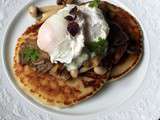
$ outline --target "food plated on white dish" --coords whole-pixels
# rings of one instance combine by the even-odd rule
[[[14,55],[13,69],[16,77],[16,81],[22,90],[34,99],[42,104],[57,107],[59,108],[70,107],[79,103],[89,98],[94,95],[100,90],[101,90],[106,83],[118,80],[127,74],[138,65],[143,55],[143,32],[137,20],[130,14],[121,8],[107,2],[95,0],[90,2],[78,4],[73,1],[66,2],[64,1],[59,1],[58,5],[40,6],[31,5],[28,10],[32,17],[33,17],[37,20],[32,26],[28,27],[24,33],[18,38]]]
[[[33,107],[42,108],[39,110],[45,110],[45,112],[51,113],[54,117],[58,119],[62,119],[71,120],[75,118],[79,120],[84,119],[89,119],[96,118],[104,112],[109,114],[123,109],[128,109],[135,99],[139,99],[139,96],[142,91],[143,87],[146,85],[147,81],[144,77],[146,76],[146,72],[149,61],[150,51],[147,36],[145,31],[145,27],[139,16],[135,11],[133,12],[122,3],[118,1],[111,0],[107,1],[107,3],[117,7],[128,13],[128,14],[134,18],[139,27],[142,33],[142,53],[138,62],[124,74],[113,78],[113,73],[118,73],[118,72],[114,72],[113,68],[111,74],[109,75],[110,77],[100,88],[93,93],[93,95],[76,103],[71,105],[63,106],[55,105],[51,103],[47,103],[39,98],[37,94],[30,94],[35,91],[29,91],[27,87],[31,85],[27,85],[25,88],[23,85],[24,84],[19,81],[19,77],[15,74],[15,70],[13,67],[15,62],[14,59],[16,53],[15,48],[17,47],[17,43],[21,43],[17,40],[22,37],[25,31],[35,24],[42,24],[53,15],[54,11],[51,15],[47,14],[52,12],[50,11],[45,11],[52,8],[52,10],[58,9],[55,4],[55,1],[49,0],[44,1],[40,0],[38,1],[34,1],[24,4],[21,9],[19,9],[11,21],[5,32],[5,35],[3,40],[2,51],[2,60],[5,70],[7,76],[8,76],[10,84],[7,83],[7,86],[11,84],[15,91],[10,91],[13,92],[17,91],[21,97],[20,100],[23,104],[28,106],[28,103],[32,104],[31,109]],[[124,64],[127,67],[118,67],[121,69],[115,69],[122,73],[122,68],[124,70],[130,65]],[[107,21],[106,22],[108,25],[109,31],[107,39],[111,32],[111,24]],[[38,9],[42,10],[41,14],[35,14]],[[47,89],[47,84],[51,87],[51,84],[46,82],[47,83],[44,88]],[[47,57],[49,54],[38,47],[43,53],[47,53]],[[71,85],[74,79],[76,80],[76,78],[73,78],[69,85]],[[45,80],[40,79],[43,81],[43,85],[45,84]],[[63,5],[60,5],[61,9],[64,8]],[[107,20],[104,13],[102,12],[105,19]],[[30,68],[35,69],[33,66],[29,66]],[[37,38],[40,31],[38,29]],[[34,80],[32,84],[36,85]],[[83,74],[79,74],[78,78]],[[80,5],[77,3],[73,5]],[[33,42],[38,45],[37,42]],[[92,75],[87,77],[93,77]],[[51,61],[50,58],[49,56],[49,61]],[[33,34],[30,38],[34,36]],[[26,66],[26,70],[28,69]]]

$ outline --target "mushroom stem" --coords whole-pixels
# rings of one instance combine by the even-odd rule
[[[40,21],[40,22],[44,22],[48,17],[56,13],[56,12],[64,7],[63,5],[53,5],[41,7],[36,7],[38,6],[31,5],[28,9],[29,12],[32,17]]]
[[[44,22],[47,18],[55,13],[55,11],[52,11],[52,10],[48,12],[42,14],[42,16],[40,20],[40,22]]]
[[[65,6],[60,5],[62,6],[57,5],[59,6],[55,6],[52,8],[53,9],[47,12],[45,12],[43,13],[41,18],[40,21],[42,23],[49,17],[54,14],[58,12],[57,11],[63,8]]]
[[[39,7],[39,10],[44,13],[50,11],[57,11],[57,9],[60,10],[58,9],[65,7],[62,5],[51,5],[47,6]]]
[[[94,72],[99,75],[104,75],[107,71],[104,67],[100,66],[96,66],[98,67],[94,67]]]
[[[94,67],[82,67],[79,71],[79,73],[84,73],[92,69]]]
[[[77,78],[78,76],[78,70],[72,70],[71,69],[70,74],[73,78]]]
[[[95,57],[91,59],[92,65],[95,67],[99,65],[101,61],[101,57],[99,56],[95,56]]]

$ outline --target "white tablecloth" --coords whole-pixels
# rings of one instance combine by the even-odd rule
[[[160,0],[119,0],[132,10],[142,22],[142,23],[147,34],[148,39],[150,43],[150,47],[151,53],[149,67],[145,79],[147,79],[145,87],[140,91],[142,91],[139,95],[138,99],[133,100],[121,109],[117,111],[110,113],[104,113],[98,114],[95,120],[158,120],[160,117]],[[9,83],[8,79],[4,73],[2,65],[2,61],[0,58],[0,120],[60,120],[51,114],[36,108],[27,102],[17,94]],[[0,42],[2,46],[2,40],[4,36],[4,32],[8,23],[18,10],[24,6],[28,2],[31,0],[0,0]]]

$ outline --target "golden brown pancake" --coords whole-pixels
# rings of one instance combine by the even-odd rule
[[[49,73],[45,73],[43,74],[39,72],[37,72],[35,68],[29,65],[25,65],[21,64],[19,58],[20,54],[20,50],[23,44],[27,42],[36,42],[37,38],[38,31],[41,24],[36,23],[36,24],[28,28],[27,29],[24,33],[18,40],[15,51],[14,62],[13,68],[15,73],[17,83],[18,83],[22,90],[34,99],[39,102],[46,105],[60,107],[68,107],[72,105],[76,104],[94,95],[99,90],[103,87],[103,86],[108,80],[117,79],[123,76],[135,67],[139,61],[142,55],[142,50],[138,52],[131,54],[125,54],[119,62],[111,67],[105,75],[98,75],[93,72],[94,71],[89,71],[84,74],[80,75],[76,80],[72,78],[68,80],[64,80],[59,77],[55,74],[56,75],[50,75]],[[133,17],[131,16],[126,12],[120,8],[114,6],[106,2],[101,2],[99,8],[103,11],[105,16],[107,16],[107,20],[115,22],[122,28],[124,32],[126,32],[129,37],[129,39],[131,39],[136,42],[137,45],[142,49],[142,33],[140,29],[139,28],[139,24],[135,21]]]
[[[19,51],[22,44],[27,40],[32,41],[36,41],[37,39],[37,33],[40,25],[39,24],[35,24],[27,29],[26,31],[19,39],[15,50],[14,65],[13,67],[15,72],[17,82],[24,91],[36,100],[37,100],[42,103],[59,107],[65,107],[78,103],[83,100],[95,94],[104,84],[110,75],[107,72],[104,76],[94,75],[92,72],[85,76],[81,76],[77,79],[73,79],[69,80],[66,81],[59,78],[55,75],[55,76],[48,74],[43,74],[36,71],[31,67],[28,65],[24,65],[20,64],[19,59]]]

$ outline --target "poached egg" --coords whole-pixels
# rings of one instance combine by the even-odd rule
[[[68,21],[64,18],[69,14],[70,10],[76,6],[77,5],[68,5],[62,9],[58,11],[58,12],[47,19],[42,25],[39,30],[37,43],[39,48],[48,53],[50,57],[51,62],[54,63],[60,62],[65,64],[69,67],[68,70],[76,69],[88,58],[86,54],[83,60],[82,55],[82,51],[85,46],[85,41],[97,41],[100,36],[102,39],[106,39],[108,35],[109,31],[109,27],[100,9],[96,8],[91,8],[87,3],[86,5],[78,6],[76,7],[84,14],[77,17],[75,21],[78,23],[80,29],[78,33],[74,36],[71,35],[67,30]],[[78,64],[74,64],[73,68],[73,64],[74,62],[80,59],[80,62],[75,62]],[[87,39],[86,37],[87,34]]]

